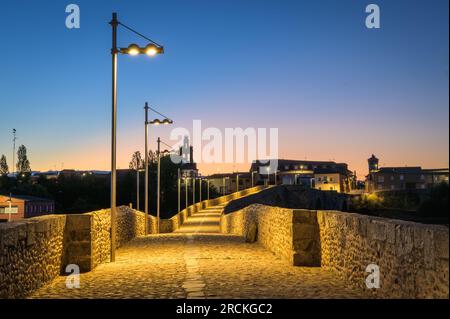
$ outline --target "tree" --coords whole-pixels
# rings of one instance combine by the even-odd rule
[[[9,173],[9,169],[5,155],[2,155],[0,159],[0,175],[8,174]]]
[[[21,145],[18,150],[17,153],[17,157],[18,161],[16,165],[17,171],[19,173],[27,173],[31,172],[30,163],[27,157],[27,150],[25,146],[23,145]]]
[[[129,164],[129,168],[132,169],[136,170],[141,169],[144,167],[144,162],[141,156],[141,155],[140,151],[133,152],[132,159]]]

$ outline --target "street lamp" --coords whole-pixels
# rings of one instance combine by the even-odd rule
[[[253,188],[254,186],[254,174],[258,172],[256,171],[252,171],[251,174],[251,184]]]
[[[196,203],[195,198],[195,190],[196,176],[193,176],[192,179],[192,190],[193,204],[195,204]]]
[[[236,187],[238,193],[239,191],[239,174],[236,174]]]
[[[8,222],[11,222],[12,205],[12,199],[11,192],[9,198],[7,201],[9,204],[8,220]]]
[[[149,108],[148,102],[145,102],[144,111],[145,109],[145,213],[146,217],[145,224],[145,233],[148,234],[148,181],[149,183],[148,176],[149,165],[148,146],[148,125],[150,124],[154,125],[165,124],[165,125],[174,123],[173,121],[161,113],[150,107]],[[148,118],[148,111],[150,110],[164,117],[161,121],[160,119],[156,119],[149,121]],[[157,223],[158,225],[158,234],[159,232],[159,179],[158,182],[157,213],[158,217]],[[158,137],[158,179],[159,177],[159,144],[160,140]]]
[[[136,206],[138,212],[140,208],[140,199],[140,185],[139,178],[140,172],[145,171],[142,169],[138,168],[136,169],[137,179],[137,196],[136,201],[137,199]]]
[[[177,177],[178,177],[177,181],[177,185],[178,197],[177,196],[178,202],[178,213],[180,213],[181,205],[181,173],[180,168],[178,168],[177,173]]]
[[[184,176],[183,179],[184,179],[185,189],[185,207],[187,210],[188,204],[188,188],[189,178],[186,176]]]
[[[199,179],[199,202],[203,201],[202,200],[202,178],[200,174]]]
[[[157,233],[160,233],[160,199],[161,189],[160,185],[161,175],[161,154],[167,154],[171,152],[167,150],[161,151],[160,150],[160,144],[162,143],[167,145],[166,143],[162,142],[160,138],[158,136],[157,143],[157,193]]]
[[[230,178],[228,177],[223,177],[223,195],[226,195],[226,180]]]
[[[161,54],[164,52],[164,48],[160,45],[148,38],[129,27],[118,21],[116,12],[112,14],[112,19],[109,23],[112,28],[112,46],[111,50],[112,60],[112,104],[111,149],[111,237],[111,262],[115,262],[116,238],[116,178],[117,174],[116,169],[116,148],[117,144],[116,139],[117,117],[117,58],[119,53],[133,55],[148,53],[153,53],[154,51],[149,52],[150,45],[156,52],[156,54]],[[117,30],[119,25],[120,25],[151,43],[143,49],[134,44],[130,44],[127,48],[117,48]]]

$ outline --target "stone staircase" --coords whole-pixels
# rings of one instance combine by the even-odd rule
[[[220,205],[208,207],[198,212],[194,213],[190,216],[187,219],[180,228],[175,231],[175,233],[187,233],[191,234],[198,233],[204,234],[213,233],[220,233],[220,218],[223,208],[227,203],[225,203]]]

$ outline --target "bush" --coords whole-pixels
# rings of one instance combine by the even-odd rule
[[[434,187],[431,191],[429,198],[422,202],[418,210],[420,215],[427,217],[433,217],[444,218],[448,220],[449,216],[449,184],[444,182]]]

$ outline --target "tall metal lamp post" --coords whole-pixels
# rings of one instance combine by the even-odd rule
[[[150,107],[149,108],[148,102],[145,102],[144,111],[145,109],[145,213],[146,217],[145,224],[145,233],[148,234],[148,209],[149,203],[148,199],[149,173],[149,164],[148,143],[148,124],[154,125],[158,125],[162,124],[164,125],[173,124],[173,121],[166,116],[161,113]],[[148,111],[150,110],[154,112],[163,117],[163,119],[156,119],[149,121],[148,118]],[[157,214],[159,214],[159,185],[158,187],[157,210]],[[158,217],[157,228],[159,234],[159,219]],[[158,171],[159,169],[159,149],[158,151]],[[159,142],[158,145],[159,148]]]
[[[251,184],[253,188],[254,186],[255,183],[254,182],[254,174],[258,172],[255,171],[252,171],[251,174]]]
[[[202,177],[203,176],[199,175],[199,202],[203,201],[202,200],[202,181],[203,183]]]
[[[177,177],[178,177],[177,181],[178,199],[178,213],[180,213],[181,209],[181,177],[181,172],[180,168],[178,168],[177,173]]]
[[[157,233],[160,233],[160,207],[161,187],[161,155],[165,155],[167,154],[171,152],[168,150],[161,151],[160,146],[161,143],[168,145],[165,143],[158,137],[157,142],[157,192]]]
[[[189,177],[188,176],[184,176],[183,179],[184,179],[185,189],[185,206],[186,210],[188,206],[188,190],[189,184],[188,186],[189,181]]]
[[[115,262],[116,238],[116,174],[116,145],[117,109],[117,58],[119,53],[131,55],[145,54],[149,56],[155,56],[155,55],[164,53],[164,48],[160,45],[117,20],[117,13],[112,13],[112,19],[109,23],[112,28],[112,46],[111,50],[112,60],[112,104],[111,149],[111,237],[111,262]],[[117,31],[119,25],[132,32],[149,42],[149,44],[143,48],[142,48],[135,44],[131,44],[126,48],[119,48],[117,45]]]
[[[137,192],[136,197],[137,195],[136,202],[136,208],[138,212],[140,208],[140,183],[139,178],[140,172],[145,171],[139,167],[136,170],[137,178],[137,182],[136,180],[137,186]]]

